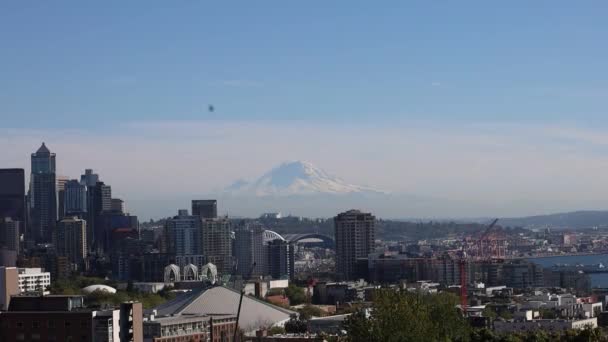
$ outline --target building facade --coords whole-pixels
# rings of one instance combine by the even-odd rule
[[[202,218],[217,218],[217,200],[192,200],[192,215],[201,217]]]
[[[78,180],[73,179],[66,182],[64,189],[64,216],[77,216],[81,218],[86,219],[87,207],[87,189],[85,185],[80,183]]]
[[[202,219],[202,227],[201,231],[203,255],[207,258],[207,262],[212,263],[217,266],[218,272],[222,274],[231,274],[233,262],[232,255],[232,229],[230,221],[226,218],[208,219]]]
[[[263,276],[267,274],[267,252],[266,247],[264,244],[264,229],[258,225],[255,226],[243,227],[235,231],[234,253],[236,264],[236,273],[246,278]]]
[[[56,166],[55,156],[43,143],[39,149],[31,155],[31,171],[29,197],[31,223],[30,226],[30,235],[27,239],[37,242],[50,242],[52,238],[52,234],[56,225],[57,215]]]
[[[100,244],[102,242],[97,240],[103,235],[101,232],[101,219],[103,214],[111,212],[111,186],[107,185],[104,182],[98,181],[94,185],[87,188],[87,206],[88,210],[87,215],[87,242],[88,246],[91,250],[100,249]]]
[[[57,255],[67,257],[70,262],[78,269],[82,269],[86,268],[86,259],[88,254],[87,243],[87,221],[74,217],[70,218],[65,218],[60,221],[56,233],[55,246]]]
[[[21,222],[25,224],[27,213],[26,214],[25,195],[25,178],[23,169],[0,169],[0,218],[10,217],[12,220]]]
[[[364,213],[358,210],[351,210],[337,215],[334,219],[336,250],[336,270],[338,279],[343,280],[351,280],[355,279],[356,273],[357,258],[365,258],[374,251],[375,231],[375,217],[369,213]]]
[[[194,216],[188,215],[188,210],[179,210],[178,215],[170,219],[165,222],[164,233],[166,244],[167,253],[174,255],[202,255],[201,218],[198,216]]]
[[[51,275],[49,272],[45,272],[40,268],[18,268],[18,284],[20,293],[33,293],[44,294],[46,295],[50,293],[47,289],[51,284]]]
[[[295,247],[294,245],[279,239],[268,241],[267,249],[268,261],[267,260],[268,270],[268,274],[275,279],[294,279],[295,273]]]

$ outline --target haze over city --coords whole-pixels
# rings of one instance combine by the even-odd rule
[[[361,203],[382,217],[448,217],[513,216],[581,209],[603,209],[606,198],[602,185],[608,184],[608,139],[604,138],[607,70],[604,66],[608,49],[603,42],[606,25],[600,1],[583,7],[555,1],[549,6],[532,6],[524,1],[498,5],[481,2],[441,5],[392,2],[384,6],[344,3],[275,4],[269,8],[247,3],[237,8],[223,4],[181,3],[152,8],[136,2],[107,4],[49,3],[0,5],[0,37],[5,44],[0,59],[0,164],[29,170],[27,157],[43,140],[58,156],[58,174],[70,176],[81,174],[83,166],[95,169],[128,201],[131,210],[144,218],[167,216],[197,195],[216,194],[238,179],[253,180],[287,160],[304,160],[350,183],[424,199],[425,208],[413,208],[407,201],[397,208]],[[261,209],[238,204],[225,209],[235,215],[257,215]],[[328,217],[333,213],[302,209],[292,214]]]

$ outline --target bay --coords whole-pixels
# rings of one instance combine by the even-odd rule
[[[550,268],[557,264],[564,264],[575,265],[579,264],[586,265],[596,265],[600,263],[608,267],[608,254],[600,254],[596,255],[584,255],[562,256],[556,256],[536,258],[529,258],[528,260],[546,268]],[[597,273],[593,274],[590,274],[591,284],[592,287],[608,287],[608,273]]]

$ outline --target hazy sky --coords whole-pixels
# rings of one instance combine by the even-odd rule
[[[464,215],[493,216],[476,208],[475,203],[498,202],[496,215],[514,215],[569,209],[606,208],[608,177],[608,115],[608,47],[606,43],[608,4],[604,1],[511,1],[507,2],[469,1],[442,3],[403,1],[362,2],[352,1],[267,1],[235,3],[196,1],[107,1],[94,3],[77,1],[18,2],[0,2],[0,167],[23,167],[29,170],[29,156],[44,140],[58,156],[59,172],[76,178],[84,168],[93,168],[127,201],[156,197],[170,198],[210,192],[240,178],[254,178],[284,160],[304,159],[348,181],[400,192],[472,202]],[[207,104],[214,104],[216,112],[208,113]],[[437,216],[446,208],[438,207]]]

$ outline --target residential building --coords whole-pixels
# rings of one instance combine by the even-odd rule
[[[295,246],[287,241],[277,239],[268,242],[267,249],[268,261],[267,259],[268,270],[268,274],[275,279],[293,279],[295,275],[295,270],[294,266],[295,262]]]
[[[75,217],[65,218],[60,221],[56,233],[55,246],[57,255],[67,257],[71,264],[72,264],[78,269],[82,269],[86,268],[86,259],[88,254],[87,243],[87,221]]]
[[[232,229],[230,221],[226,218],[203,218],[201,231],[203,256],[204,254],[207,259],[207,261],[216,265],[217,269],[220,274],[230,274],[232,270]]]
[[[235,231],[234,252],[236,264],[236,273],[246,278],[263,276],[267,274],[267,250],[264,244],[264,234],[265,230],[259,225],[241,227]]]
[[[31,155],[31,171],[29,197],[31,223],[30,228],[30,236],[27,238],[36,242],[51,242],[57,218],[56,168],[55,155],[42,143],[41,147]]]
[[[334,219],[335,236],[336,248],[336,270],[338,279],[343,280],[351,280],[355,279],[357,258],[365,258],[374,251],[375,231],[375,217],[369,213],[364,213],[358,210],[349,210],[349,211],[339,214]]]
[[[51,284],[51,275],[49,272],[45,272],[40,268],[18,268],[18,284],[20,293],[37,293],[46,295],[50,293],[47,289]]]
[[[13,220],[25,223],[27,215],[25,201],[25,178],[23,169],[0,169],[0,218],[10,217]]]
[[[204,218],[210,219],[217,218],[217,200],[192,200],[192,215],[197,216]]]
[[[504,284],[508,287],[521,289],[525,288],[544,287],[543,274],[543,269],[541,266],[526,260],[514,260],[502,265],[502,277]]]
[[[164,233],[166,244],[166,252],[173,255],[198,255],[202,254],[201,219],[199,216],[194,216],[188,215],[188,210],[179,210],[178,215],[165,221]]]
[[[544,330],[550,332],[563,332],[569,330],[581,330],[587,328],[597,328],[597,317],[593,318],[581,319],[577,320],[563,319],[537,319],[521,321],[502,321],[498,320],[494,321],[494,332],[507,334],[516,332],[521,333],[531,331]]]
[[[66,295],[53,295],[49,296],[14,296],[11,300],[8,310],[0,314],[0,340],[9,342],[16,341],[115,341],[128,341],[139,342],[143,341],[143,316],[141,303],[122,303],[119,308],[103,310],[97,310],[89,309],[84,306],[83,296]]]

